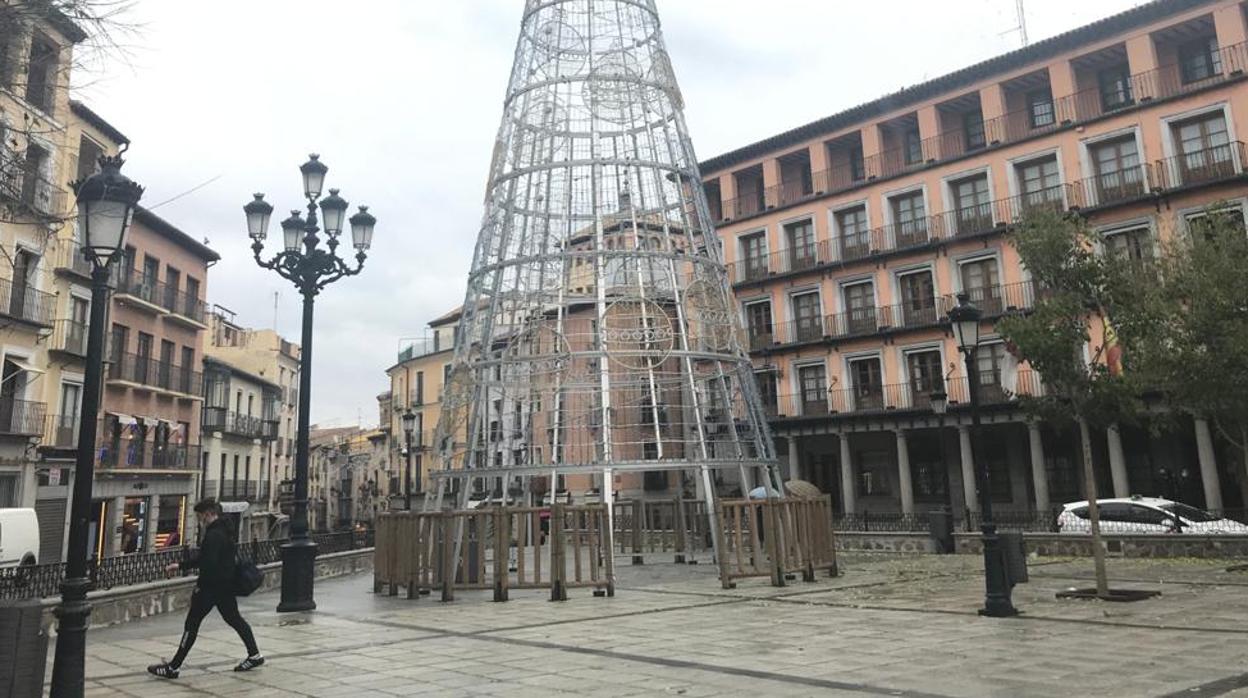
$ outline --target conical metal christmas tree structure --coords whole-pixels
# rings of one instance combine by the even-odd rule
[[[585,475],[584,483],[611,497],[612,473],[691,470],[704,493],[712,491],[710,470],[727,469],[740,473],[743,488],[774,465],[774,448],[769,436],[683,115],[682,99],[665,48],[653,0],[527,0],[489,177],[484,216],[474,254],[436,439],[446,468],[441,483],[450,477],[474,479],[459,495],[480,487],[515,491],[531,478]]]

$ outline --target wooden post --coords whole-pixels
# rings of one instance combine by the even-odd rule
[[[551,601],[566,601],[567,597],[566,588],[565,550],[564,531],[565,522],[563,506],[552,501],[550,525],[551,565]]]
[[[782,557],[783,553],[783,537],[776,503],[769,499],[760,503],[765,515],[759,518],[766,522],[763,534],[766,552],[770,556],[772,585],[778,587],[784,587],[785,583]]]
[[[674,500],[675,508],[675,554],[674,563],[681,564],[686,561],[687,544],[686,535],[686,520],[684,512],[683,501],[679,493]]]
[[[446,602],[454,601],[453,587],[456,571],[458,566],[454,559],[455,537],[453,513],[441,513],[437,515],[438,531],[440,535],[442,562],[440,566],[441,581],[441,601]]]
[[[718,507],[719,520],[724,524],[720,526],[716,526],[713,532],[716,542],[716,546],[718,553],[716,557],[720,573],[721,585],[723,589],[731,589],[735,587],[729,576],[727,558],[723,530],[723,525],[727,526],[728,519],[725,514],[724,505],[718,501],[710,505]]]
[[[643,524],[644,512],[644,500],[636,499],[632,501],[633,511],[633,548],[632,565],[643,565],[642,550]]]
[[[494,509],[494,527],[495,531],[494,550],[494,602],[508,601],[508,559],[510,548],[510,537],[509,530],[510,513],[505,513],[503,507]]]

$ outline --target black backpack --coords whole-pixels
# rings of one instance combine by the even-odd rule
[[[234,595],[244,597],[250,595],[262,586],[264,578],[264,573],[252,560],[239,560],[235,566],[234,589]]]

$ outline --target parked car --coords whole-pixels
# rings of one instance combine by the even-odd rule
[[[38,564],[40,549],[39,528],[35,510],[28,508],[0,508],[0,568],[33,565]]]
[[[1100,528],[1103,533],[1169,533],[1199,535],[1218,534],[1233,534],[1248,535],[1248,524],[1224,518],[1182,503],[1160,498],[1138,497],[1097,499],[1100,522]],[[1086,533],[1091,531],[1087,501],[1078,501],[1065,504],[1057,519],[1058,531],[1064,533]]]

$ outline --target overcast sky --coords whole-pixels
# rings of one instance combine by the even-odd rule
[[[298,166],[314,150],[330,168],[326,186],[339,187],[350,202],[368,204],[378,218],[373,250],[362,274],[329,286],[317,300],[312,420],[327,425],[376,424],[376,395],[389,388],[384,369],[394,363],[399,338],[420,335],[428,321],[461,303],[481,212],[486,177],[523,5],[522,0],[212,0],[137,0],[127,20],[138,25],[126,60],[111,60],[78,78],[78,95],[132,140],[126,172],[148,188],[143,202],[193,236],[207,239],[223,258],[208,275],[208,300],[234,311],[242,325],[275,328],[298,342],[301,305],[293,287],[252,261],[241,209],[253,191],[263,191],[279,215],[301,205]],[[878,0],[874,2],[794,0],[658,0],[696,151],[704,159],[1019,46],[1014,0]],[[1137,0],[1032,0],[1026,9],[1029,39],[1036,41],[1142,3]]]

